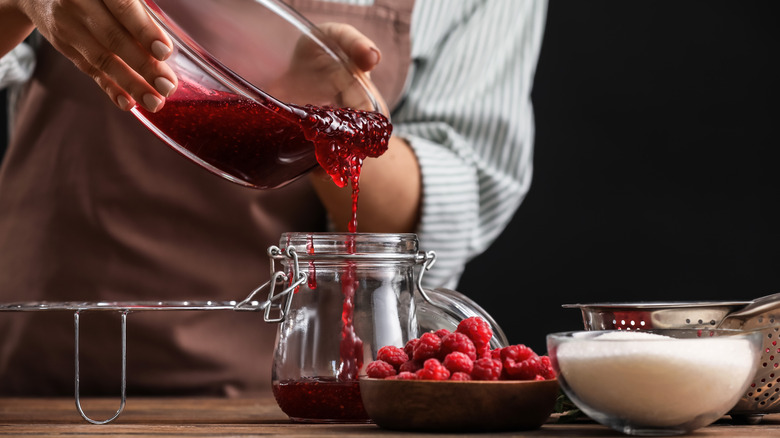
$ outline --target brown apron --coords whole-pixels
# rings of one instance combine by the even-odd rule
[[[217,177],[185,159],[159,141],[130,114],[116,110],[99,88],[46,42],[39,48],[36,72],[21,96],[11,142],[0,172],[0,302],[39,301],[240,300],[269,277],[267,247],[277,243],[282,231],[323,231],[326,226],[326,214],[306,177],[278,190],[262,191],[244,188]],[[264,322],[260,313],[224,311],[140,312],[128,315],[128,395],[153,394],[192,394],[237,395],[270,390],[271,362],[276,326]],[[0,395],[68,395],[74,392],[74,363],[73,314],[69,312],[37,312],[29,313],[0,313]],[[398,102],[410,63],[409,27],[413,1],[376,0],[370,8],[310,0],[291,1],[292,6],[315,23],[328,21],[350,23],[376,42],[384,57],[372,77],[389,103]],[[81,315],[81,392],[86,395],[117,395],[120,381],[120,316],[112,312],[89,312]]]

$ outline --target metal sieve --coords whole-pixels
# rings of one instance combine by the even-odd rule
[[[758,424],[765,414],[780,412],[780,294],[773,294],[750,301],[645,302],[621,303],[565,304],[563,308],[576,308],[581,310],[585,330],[632,330],[639,331],[653,329],[680,328],[709,329],[714,328],[750,331],[759,330],[764,334],[762,357],[758,364],[753,380],[743,396],[729,413],[735,420],[752,424]]]

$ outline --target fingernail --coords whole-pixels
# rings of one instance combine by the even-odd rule
[[[145,94],[143,97],[143,101],[146,108],[148,110],[151,112],[156,112],[163,103],[161,99],[156,96],[152,94]]]
[[[151,45],[151,50],[153,54],[158,60],[162,61],[166,59],[171,54],[171,50],[166,44],[159,40],[155,40]]]
[[[156,90],[162,94],[163,96],[168,97],[175,91],[176,86],[171,81],[164,77],[157,77],[154,81],[155,86]]]
[[[375,58],[373,62],[375,64],[378,64],[381,59],[381,53],[377,48],[373,47],[372,46],[370,50],[374,53],[374,56]]]
[[[128,99],[124,96],[120,94],[117,98],[117,103],[119,107],[123,110],[128,110],[130,105],[130,103]]]

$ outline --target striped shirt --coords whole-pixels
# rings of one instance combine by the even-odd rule
[[[531,94],[534,73],[541,44],[546,13],[546,0],[416,0],[412,21],[412,65],[405,94],[401,103],[391,114],[395,134],[406,139],[415,151],[422,173],[423,192],[420,223],[417,231],[423,251],[434,250],[437,254],[436,266],[424,275],[424,285],[452,287],[456,285],[468,261],[488,248],[508,224],[529,189],[532,173],[532,159],[534,128]],[[31,51],[20,48],[0,59],[0,88],[26,80],[32,68]],[[369,5],[372,0],[325,0]]]
[[[396,134],[407,139],[415,151],[421,167],[423,183],[422,211],[418,232],[422,248],[436,250],[437,264],[424,277],[425,285],[454,287],[468,261],[488,248],[508,224],[527,192],[531,183],[534,127],[531,99],[534,72],[541,44],[546,13],[546,2],[527,0],[451,0],[431,1],[417,0],[411,25],[413,70],[405,99],[392,115]]]

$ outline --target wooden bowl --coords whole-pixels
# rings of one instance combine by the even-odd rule
[[[368,378],[360,378],[360,390],[364,406],[368,414],[377,425],[386,429],[437,432],[457,431],[462,432],[475,432],[528,430],[540,428],[552,413],[559,390],[558,380],[536,381],[440,381],[418,380],[388,380]]]

